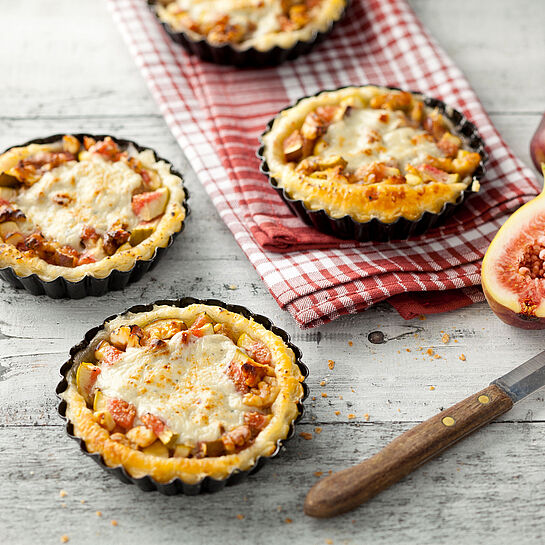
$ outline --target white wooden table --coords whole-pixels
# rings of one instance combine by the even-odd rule
[[[0,98],[0,148],[57,132],[97,131],[128,137],[153,147],[186,173],[194,214],[165,261],[151,274],[124,291],[78,301],[55,301],[30,295],[0,283],[0,543],[58,543],[64,534],[74,543],[189,543],[262,544],[271,542],[375,544],[540,543],[545,539],[545,406],[542,392],[532,396],[503,418],[454,447],[360,509],[337,519],[321,521],[308,518],[301,512],[305,493],[318,478],[313,473],[346,467],[376,452],[395,436],[443,408],[486,386],[490,381],[545,348],[544,333],[515,330],[498,321],[485,304],[422,320],[404,321],[387,304],[310,331],[300,331],[289,316],[280,310],[216,213],[167,128],[122,41],[104,4],[95,0],[0,0],[0,63],[2,79]],[[119,483],[78,451],[77,445],[67,437],[56,411],[55,384],[69,348],[103,318],[137,303],[184,295],[215,297],[244,304],[267,315],[292,334],[311,370],[308,412],[298,431],[312,432],[313,440],[294,439],[282,455],[245,483],[214,495],[165,497]],[[528,141],[545,106],[545,3],[541,0],[410,0],[418,15],[468,76],[500,131],[519,156],[529,164]],[[381,345],[370,345],[366,335],[379,328],[388,341]],[[448,345],[440,342],[444,331],[452,337]],[[440,358],[422,354],[430,347]],[[328,359],[336,360],[335,370],[328,370]]]

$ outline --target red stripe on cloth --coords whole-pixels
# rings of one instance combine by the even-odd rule
[[[325,42],[308,55],[275,68],[244,70],[200,62],[171,41],[142,0],[108,0],[113,15],[166,121],[208,193],[218,212],[280,306],[287,309],[302,327],[313,327],[347,313],[359,312],[380,301],[402,294],[408,302],[411,292],[426,292],[413,298],[415,309],[424,296],[428,313],[446,307],[458,297],[458,305],[469,304],[479,299],[467,296],[468,288],[479,284],[480,261],[495,232],[513,210],[537,194],[537,184],[531,172],[513,154],[497,132],[463,74],[424,29],[405,0],[355,0],[346,19]],[[488,171],[480,193],[469,198],[462,209],[445,225],[412,240],[389,243],[362,243],[340,240],[313,230],[292,214],[258,169],[260,164],[255,155],[259,137],[270,117],[299,98],[324,89],[368,83],[397,86],[434,95],[464,112],[478,127],[490,155]]]

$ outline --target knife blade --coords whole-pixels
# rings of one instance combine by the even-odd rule
[[[489,386],[411,429],[395,439],[375,455],[359,464],[331,475],[321,480],[313,486],[307,495],[304,508],[306,514],[314,517],[323,518],[334,516],[353,509],[400,480],[414,470],[458,441],[511,409],[513,405],[545,385],[545,350],[498,379],[491,382]]]

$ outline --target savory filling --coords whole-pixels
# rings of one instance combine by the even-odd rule
[[[0,174],[0,240],[15,247],[26,257],[37,257],[53,265],[72,268],[95,262],[138,245],[152,234],[165,210],[169,196],[169,190],[162,186],[158,172],[142,163],[136,150],[123,150],[109,137],[97,142],[93,138],[84,137],[82,142],[73,136],[65,135],[61,142],[47,146],[36,146],[37,151],[27,154],[23,148],[19,161]]]
[[[317,107],[306,115],[301,126],[289,134],[283,141],[284,160],[288,163],[294,163],[296,172],[314,179],[346,184],[357,184],[361,185],[378,184],[419,186],[435,182],[450,184],[464,182],[468,184],[481,159],[480,154],[464,149],[462,139],[452,133],[451,125],[438,110],[432,110],[411,93],[399,91],[386,91],[372,97],[368,103],[358,96],[353,96],[343,100],[337,105],[325,105]]]
[[[120,326],[97,345],[94,354],[96,361],[80,363],[76,373],[77,389],[92,409],[96,421],[111,434],[110,438],[134,449],[162,457],[204,458],[236,453],[250,446],[271,420],[271,407],[278,394],[278,387],[270,352],[266,345],[244,333],[236,336],[225,324],[216,323],[205,313],[200,313],[191,325],[177,319],[160,319],[141,327],[134,325]]]
[[[189,31],[205,38],[210,43],[216,45],[229,44],[241,44],[263,36],[302,29],[313,22],[320,11],[324,0],[176,0],[163,2],[164,6],[158,5],[158,12],[161,18],[171,24],[176,31]]]

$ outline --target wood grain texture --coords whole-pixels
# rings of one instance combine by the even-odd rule
[[[123,545],[180,542],[191,544],[254,544],[298,542],[302,545],[371,543],[381,545],[474,543],[492,540],[495,544],[542,543],[544,535],[543,451],[545,447],[545,405],[542,393],[536,393],[494,423],[463,441],[355,512],[329,520],[315,520],[302,514],[305,493],[320,478],[313,473],[347,468],[378,451],[395,438],[544,349],[542,332],[516,331],[496,319],[485,304],[422,320],[403,321],[386,303],[358,316],[348,316],[311,331],[300,331],[288,314],[279,308],[217,214],[162,119],[103,2],[88,0],[1,0],[0,64],[3,76],[0,97],[0,148],[52,133],[88,131],[109,132],[153,147],[183,172],[192,195],[192,214],[186,230],[157,269],[124,291],[80,301],[56,301],[34,297],[0,283],[0,542],[12,544],[59,543],[61,534],[69,535],[70,544],[113,543]],[[66,435],[56,412],[55,386],[59,380],[58,369],[87,329],[134,304],[183,295],[220,298],[261,312],[291,333],[311,371],[306,416],[297,431],[313,434],[310,441],[296,435],[284,454],[244,484],[208,496],[166,498],[118,483],[83,455]],[[528,142],[541,117],[545,67],[544,35],[545,3],[539,0],[458,0],[409,0],[419,16],[469,78],[505,139],[528,165]],[[366,337],[374,330],[382,330],[386,343],[373,346]],[[451,336],[447,345],[440,341],[445,331]]]
[[[320,518],[326,518],[345,513],[364,503],[400,480],[419,467],[463,438],[511,409],[514,403],[507,394],[495,385],[491,385],[486,388],[436,415],[401,435],[372,457],[357,465],[324,478],[310,490],[305,500],[304,511],[308,515]]]

